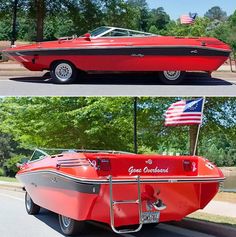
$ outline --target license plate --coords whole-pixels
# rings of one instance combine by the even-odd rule
[[[142,222],[143,224],[150,223],[158,223],[159,221],[160,216],[160,212],[143,212],[142,215]]]

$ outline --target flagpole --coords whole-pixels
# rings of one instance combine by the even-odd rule
[[[134,153],[137,154],[138,152],[137,137],[137,110],[138,98],[136,97],[134,97],[134,111],[133,116],[134,120],[133,118],[134,126]]]
[[[200,130],[202,123],[201,121],[201,124],[198,125],[197,135],[196,138],[194,148],[193,156],[196,156],[197,147],[198,143]],[[202,113],[202,118],[203,120],[203,115],[205,103],[206,97],[203,97]]]

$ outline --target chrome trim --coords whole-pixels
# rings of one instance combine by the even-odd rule
[[[21,53],[27,52],[40,51],[46,51],[50,50],[50,51],[75,50],[84,49],[88,50],[101,49],[115,49],[132,48],[137,48],[141,49],[146,48],[192,48],[197,49],[195,48],[202,49],[208,49],[217,51],[228,52],[232,52],[231,50],[223,49],[218,48],[194,45],[160,45],[154,45],[142,46],[138,45],[130,46],[111,46],[109,45],[105,46],[101,46],[97,47],[92,45],[91,46],[87,45],[87,47],[82,47],[64,48],[46,48],[36,49],[18,50],[16,47],[16,50],[11,50],[7,51],[7,50],[2,53],[22,52]]]
[[[138,196],[138,200],[126,200],[114,201],[113,198],[113,184],[114,186],[113,180],[111,174],[108,178],[109,182],[110,198],[110,221],[111,227],[114,232],[118,234],[129,233],[134,233],[140,231],[143,225],[142,220],[142,206],[140,180],[140,176],[133,177],[134,179],[134,181],[137,185]],[[115,224],[114,205],[116,205],[117,204],[134,204],[138,205],[139,224],[139,226],[135,229],[124,229],[118,230],[115,228]],[[117,184],[116,182],[115,184]]]
[[[153,179],[155,178],[148,179],[150,178],[144,178],[140,179],[140,183],[188,183],[192,182],[193,183],[197,183],[202,182],[200,183],[218,182],[222,182],[225,180],[225,176],[224,178],[214,178],[216,177],[208,178],[179,178],[179,179],[168,177],[170,178],[166,177],[162,179],[158,178]],[[66,174],[63,172],[59,172],[55,170],[42,170],[38,171],[31,171],[19,174],[15,176],[29,175],[37,173],[52,173],[74,181],[77,182],[85,184],[109,184],[109,179],[108,181],[107,177],[103,177],[103,179],[93,179],[77,178],[77,177]],[[116,179],[112,181],[113,183],[122,184],[133,184],[137,182],[133,178],[137,176],[130,176],[129,179]]]
[[[113,204],[136,204],[140,201],[136,200],[116,200],[118,201],[113,201]]]

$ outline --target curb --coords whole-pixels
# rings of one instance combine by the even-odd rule
[[[219,237],[235,237],[236,235],[236,228],[234,228],[230,226],[223,225],[209,222],[191,219],[189,218],[185,218],[185,219],[179,222],[172,222],[169,224],[176,226],[185,228],[212,235]]]
[[[0,189],[2,189],[14,191],[23,192],[23,188],[21,184],[19,183],[14,183],[14,182],[12,183],[8,182],[0,181]]]

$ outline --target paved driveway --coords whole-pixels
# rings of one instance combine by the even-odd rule
[[[124,96],[203,96],[236,96],[236,73],[226,72],[216,72],[213,74],[213,78],[209,78],[205,73],[189,73],[184,83],[181,85],[172,86],[164,85],[160,82],[155,74],[138,74],[94,75],[87,75],[79,79],[77,83],[70,85],[58,85],[52,84],[50,78],[43,78],[43,73],[34,73],[26,71],[12,72],[5,71],[0,73],[0,96],[33,96],[37,95],[46,96],[109,96],[115,96],[119,95]]]
[[[53,213],[46,210],[42,210],[39,215],[35,216],[31,216],[26,213],[24,206],[24,193],[20,192],[10,191],[0,189],[0,237],[33,237],[31,236],[39,237],[58,237],[63,236],[60,232],[57,215]],[[107,227],[101,226],[97,226],[93,224],[88,224],[86,230],[85,234],[81,234],[80,237],[114,237],[118,236],[129,237],[149,237],[153,236],[162,237],[213,237],[213,236],[168,225],[164,224],[160,224],[157,228],[149,230],[144,230],[138,233],[132,234],[127,234],[117,235],[110,231]]]

